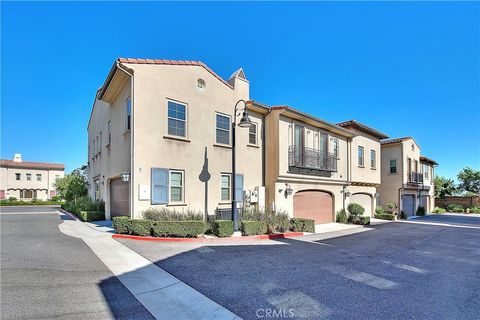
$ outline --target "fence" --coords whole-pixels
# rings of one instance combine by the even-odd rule
[[[447,196],[444,198],[435,198],[435,204],[436,206],[444,208],[452,204],[460,205],[464,207],[476,206],[480,206],[480,196]]]

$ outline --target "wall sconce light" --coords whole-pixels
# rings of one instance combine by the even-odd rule
[[[126,172],[122,172],[121,175],[120,175],[123,182],[127,182],[129,181],[130,173]]]
[[[294,194],[293,193],[293,190],[291,186],[288,184],[286,184],[285,193],[287,196],[290,195]]]

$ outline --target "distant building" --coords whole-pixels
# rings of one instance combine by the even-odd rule
[[[14,160],[0,160],[0,199],[7,199],[11,197],[26,201],[35,199],[44,200],[50,199],[58,194],[54,186],[56,180],[64,177],[64,164],[22,161],[21,154],[15,154]]]

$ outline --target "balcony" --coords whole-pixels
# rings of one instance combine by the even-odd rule
[[[422,173],[410,172],[409,177],[409,183],[419,184],[423,183],[423,175]]]
[[[322,151],[299,146],[289,146],[289,172],[312,175],[323,176],[331,176],[332,173],[337,171],[337,159],[333,153],[322,152]]]

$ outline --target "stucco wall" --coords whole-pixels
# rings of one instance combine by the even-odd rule
[[[351,145],[351,181],[358,182],[380,184],[381,180],[381,151],[379,139],[365,133],[359,130],[351,129],[356,135],[352,138]],[[358,165],[358,147],[360,146],[364,147],[364,166],[362,167]],[[371,150],[375,150],[376,156],[376,164],[375,168],[371,168]]]
[[[402,144],[392,144],[390,145],[381,145],[381,184],[377,189],[380,194],[379,199],[379,205],[385,207],[387,203],[394,203],[398,205],[398,191],[403,185],[403,180],[404,162],[402,159]],[[390,173],[390,160],[397,160],[397,173]]]
[[[0,167],[0,173],[1,180],[0,183],[0,189],[5,191],[5,198],[14,197],[20,200],[20,190],[7,190],[11,188],[17,189],[47,189],[47,191],[42,190],[37,191],[37,199],[45,200],[50,198],[50,191],[56,191],[54,185],[57,175],[60,179],[64,177],[64,170],[49,170],[13,168]],[[16,173],[21,173],[21,180],[16,180]],[[31,180],[27,181],[26,175],[27,173],[31,174]],[[41,181],[37,181],[36,174],[41,174]]]

